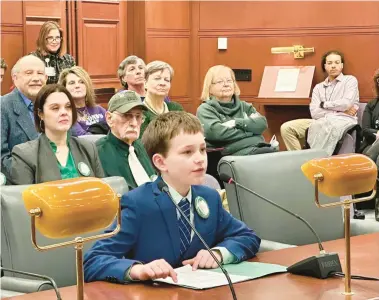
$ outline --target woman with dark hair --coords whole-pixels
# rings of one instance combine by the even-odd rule
[[[43,87],[38,94],[34,106],[34,120],[37,130],[40,134],[39,138],[35,140],[15,146],[12,151],[12,157],[10,177],[10,181],[14,184],[18,185],[23,184],[32,184],[63,179],[74,178],[81,176],[104,177],[104,175],[95,145],[88,141],[74,137],[69,136],[68,132],[77,119],[77,114],[72,96],[64,86],[55,84],[51,84]]]
[[[37,41],[37,51],[29,53],[38,57],[45,63],[46,69],[46,73],[48,76],[47,84],[56,83],[58,82],[59,76],[62,70],[69,67],[75,66],[75,61],[73,57],[67,53],[63,55],[63,32],[58,23],[51,21],[47,21],[41,27]]]
[[[362,127],[364,140],[363,141],[359,152],[366,154],[369,150],[374,142],[379,139],[379,103],[378,105],[379,99],[379,69],[374,73],[373,81],[375,92],[376,97],[367,104],[363,113],[362,122]]]

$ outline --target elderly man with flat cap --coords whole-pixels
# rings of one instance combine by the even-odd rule
[[[106,120],[111,130],[106,137],[99,139],[96,143],[100,159],[106,176],[120,176],[124,177],[130,189],[132,189],[156,178],[156,174],[144,146],[138,138],[140,133],[140,127],[144,120],[144,116],[143,111],[147,109],[142,102],[140,96],[133,91],[126,90],[116,94],[110,100],[108,104],[108,110],[106,114]]]

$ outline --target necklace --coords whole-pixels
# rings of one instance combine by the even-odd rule
[[[158,115],[168,112],[168,108],[166,103],[164,101],[163,104],[163,111],[160,113],[155,110],[146,98],[144,102],[145,104],[148,108],[150,110],[155,114]]]

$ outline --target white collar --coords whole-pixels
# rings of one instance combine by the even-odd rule
[[[191,204],[192,198],[192,194],[191,190],[192,190],[190,187],[188,194],[184,197],[181,195],[172,187],[166,182],[165,182],[167,185],[170,193],[172,197],[176,204],[180,204],[179,203],[183,198],[187,198],[187,201],[188,199],[190,206]]]

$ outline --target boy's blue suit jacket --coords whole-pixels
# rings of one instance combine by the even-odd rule
[[[190,245],[184,256],[180,256],[180,242],[177,212],[175,207],[167,194],[159,190],[157,182],[163,179],[159,178],[154,182],[145,184],[129,192],[122,197],[122,220],[120,232],[113,237],[97,241],[84,257],[85,282],[104,280],[112,282],[125,282],[125,273],[131,265],[137,262],[148,263],[158,259],[164,259],[174,268],[182,265],[182,261],[196,256],[200,249],[206,249],[195,234]],[[210,214],[207,219],[201,218],[194,208],[194,225],[209,247],[226,247],[235,257],[235,263],[251,258],[258,252],[260,244],[260,238],[242,222],[236,219],[223,209],[219,195],[216,190],[203,186],[192,186],[192,206],[196,197],[200,196],[205,199],[209,207]],[[116,225],[114,223],[106,232],[112,231]]]

